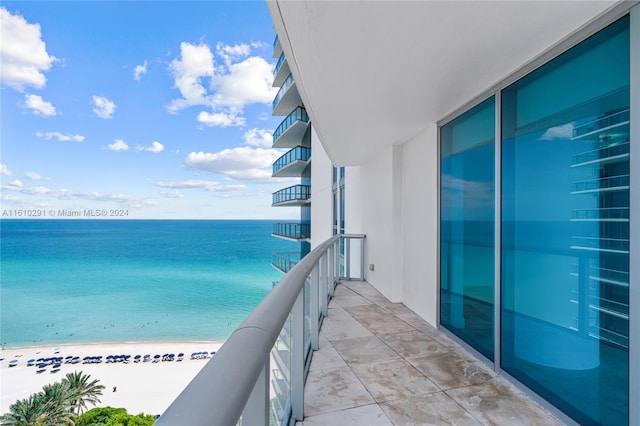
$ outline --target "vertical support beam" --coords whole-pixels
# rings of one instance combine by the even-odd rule
[[[292,314],[291,331],[291,391],[292,418],[297,421],[302,421],[304,417],[304,380],[305,360],[304,329],[304,286],[303,290],[299,293],[291,313]]]
[[[502,217],[501,213],[502,197],[501,173],[502,147],[501,143],[502,139],[501,131],[502,125],[502,114],[501,91],[497,90],[495,94],[495,131],[494,142],[495,146],[494,169],[494,254],[494,325],[493,329],[494,339],[494,371],[501,371],[501,322],[502,302],[501,298],[502,280],[501,281],[502,263],[501,251],[502,245],[501,239],[502,229]]]
[[[320,284],[319,280],[320,270],[320,261],[314,267],[311,273],[309,303],[310,331],[311,349],[315,351],[319,349],[319,322],[320,314],[319,309],[320,301],[319,292]]]
[[[244,408],[242,416],[242,424],[260,426],[269,426],[269,407],[270,395],[269,391],[270,369],[270,356],[267,356],[263,369]]]
[[[630,12],[630,126],[630,238],[629,301],[629,425],[640,425],[640,267],[637,261],[640,255],[640,114],[640,5],[635,5]]]

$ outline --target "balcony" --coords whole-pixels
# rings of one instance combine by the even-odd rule
[[[287,77],[291,72],[289,65],[283,52],[279,58],[277,62],[273,72],[274,80],[272,84],[273,87],[281,87]]]
[[[288,114],[295,108],[303,104],[296,87],[295,81],[290,73],[283,83],[272,103],[273,109],[272,115],[277,116],[283,116]]]
[[[607,222],[629,222],[629,207],[610,207],[608,208],[576,209],[572,211],[572,216],[571,221],[584,221]]]
[[[273,165],[273,170],[272,177],[300,177],[302,173],[309,163],[309,160],[311,156],[311,149],[300,146],[298,146],[283,154]]]
[[[363,268],[357,268],[355,276],[338,276],[338,267],[341,260],[347,264],[363,264],[365,236],[344,235],[334,237],[320,245],[286,275],[258,307],[232,335],[212,359],[157,421],[158,426],[212,423],[230,425],[239,423],[254,425],[289,425],[302,420],[310,425],[329,425],[474,424],[539,424],[561,426],[561,422],[402,304],[392,303],[365,281]],[[361,249],[339,255],[339,239],[346,239],[345,247],[357,247]]]
[[[629,131],[630,110],[626,109],[606,116],[577,127],[573,129],[573,140],[582,139],[593,139],[598,140],[601,132],[614,133],[619,133],[628,137]]]
[[[310,185],[303,185],[299,184],[283,189],[272,194],[272,206],[299,206],[307,204],[310,202]]]
[[[619,175],[621,176],[604,177],[606,178],[588,180],[574,183],[571,194],[575,194],[596,193],[612,191],[619,191],[628,190],[630,180],[629,175]]]
[[[575,167],[599,164],[604,164],[624,160],[629,157],[629,142],[627,141],[622,143],[608,146],[576,155],[572,156],[572,163],[571,167]]]
[[[280,57],[283,52],[283,50],[278,36],[277,33],[273,43],[273,58],[277,58]]]
[[[272,236],[289,240],[295,241],[299,241],[309,239],[311,231],[309,223],[274,223]]]
[[[279,253],[272,253],[272,266],[281,272],[286,274],[288,272],[300,261],[301,257],[301,252],[281,252]]]
[[[301,145],[303,137],[309,125],[309,118],[304,107],[297,107],[283,120],[273,134],[273,148],[292,148],[296,146]]]

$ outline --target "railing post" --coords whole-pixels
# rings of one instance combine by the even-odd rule
[[[303,286],[291,311],[292,316],[291,327],[291,394],[292,418],[297,421],[302,421],[304,417],[304,374],[305,364],[304,321],[304,291],[305,286]]]
[[[338,283],[341,277],[340,274],[340,247],[341,239],[337,239],[336,244],[334,248],[335,252],[335,277],[334,286]]]
[[[320,302],[319,298],[320,282],[319,284],[320,266],[320,258],[314,267],[311,274],[310,297],[309,301],[310,305],[309,309],[310,323],[310,331],[311,349],[315,351],[319,349],[319,320],[320,316],[319,307]]]
[[[329,287],[328,266],[328,260],[329,248],[321,257],[319,262],[320,270],[320,286],[319,293],[321,308],[321,312],[323,316],[327,316],[328,312]]]
[[[344,258],[345,266],[345,278],[348,280],[352,279],[351,278],[350,270],[351,258],[350,252],[351,244],[351,240],[350,238],[346,238],[345,247],[345,254]]]
[[[335,285],[336,280],[335,267],[335,242],[329,248],[329,272],[328,293],[329,297],[333,297]]]
[[[364,281],[365,279],[365,256],[364,249],[365,245],[364,243],[364,239],[360,239],[360,255],[361,263],[360,261],[361,268],[360,275],[360,279]]]
[[[269,426],[269,410],[270,394],[269,390],[270,368],[270,358],[268,355],[263,369],[244,408],[242,415],[242,424],[254,426]]]

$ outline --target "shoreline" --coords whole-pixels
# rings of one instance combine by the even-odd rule
[[[0,363],[0,414],[8,413],[10,405],[41,390],[44,385],[59,381],[69,372],[80,371],[91,376],[91,380],[98,379],[105,388],[97,406],[124,407],[130,415],[142,413],[154,415],[162,414],[187,385],[207,363],[210,358],[191,359],[191,354],[197,352],[217,352],[224,342],[223,340],[172,340],[170,341],[137,341],[58,343],[27,346],[3,347],[0,353],[4,358]],[[76,356],[82,358],[86,356],[107,356],[122,354],[132,355],[129,362],[93,363],[61,364],[59,371],[54,372],[50,366],[39,373],[36,365],[28,366],[27,361],[40,358]],[[167,353],[185,353],[182,361],[163,361],[133,362],[135,355],[161,356]],[[8,366],[12,360],[17,360],[17,366]]]

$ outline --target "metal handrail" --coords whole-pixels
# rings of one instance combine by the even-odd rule
[[[268,377],[265,383],[265,371],[269,372],[269,360],[271,351],[289,316],[303,296],[306,282],[310,276],[315,277],[316,286],[323,275],[325,283],[338,280],[339,274],[334,275],[335,267],[328,277],[326,268],[328,257],[334,257],[328,261],[332,264],[341,255],[336,248],[340,239],[365,239],[364,235],[336,235],[318,246],[297,263],[279,282],[247,318],[231,335],[217,352],[155,423],[160,426],[194,424],[207,424],[236,425],[243,413],[247,415],[247,406],[258,404],[257,416],[255,409],[251,412],[251,423],[257,419],[260,424],[268,424],[269,406]],[[292,409],[300,414],[303,408],[299,406]],[[364,257],[364,243],[362,243],[360,256]],[[296,400],[300,406],[302,399],[298,394]],[[364,270],[361,270],[361,279],[364,279]],[[317,345],[317,328],[315,339]],[[319,292],[316,287],[315,296]]]

